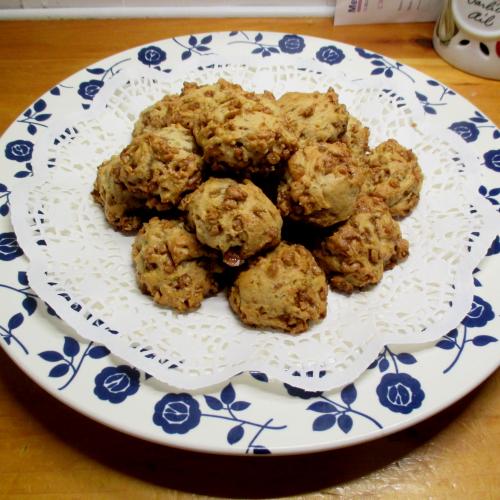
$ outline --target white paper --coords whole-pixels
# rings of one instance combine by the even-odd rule
[[[436,20],[442,8],[442,0],[337,0],[334,22],[335,25],[362,24],[398,23],[411,22],[427,22]]]
[[[351,383],[365,370],[385,344],[404,344],[433,341],[454,328],[469,310],[473,292],[472,274],[498,229],[497,213],[477,191],[478,162],[467,154],[461,139],[451,132],[429,130],[412,89],[399,89],[394,81],[384,82],[382,88],[372,77],[355,83],[310,62],[306,72],[289,63],[226,65],[220,58],[218,66],[178,73],[175,78],[133,63],[104,86],[89,110],[50,124],[45,144],[39,140],[33,179],[19,185],[12,202],[13,223],[20,243],[30,260],[28,274],[31,288],[82,336],[106,345],[115,355],[164,382],[188,390],[220,383],[243,371],[263,371],[271,377],[308,390],[326,390]],[[211,82],[223,77],[253,91],[271,90],[278,96],[288,89],[307,92],[335,88],[346,107],[370,128],[371,147],[393,136],[415,151],[426,175],[419,205],[400,225],[411,246],[410,258],[385,274],[382,282],[371,290],[347,296],[329,293],[328,316],[299,337],[247,328],[230,311],[224,294],[205,300],[200,309],[185,316],[157,306],[137,288],[130,257],[131,238],[114,231],[105,221],[99,208],[89,196],[98,164],[128,143],[134,122],[141,109],[168,93],[178,93],[184,81]],[[309,376],[294,377],[296,370]],[[46,245],[37,244],[42,237]]]

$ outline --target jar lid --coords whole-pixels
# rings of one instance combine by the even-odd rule
[[[500,0],[452,0],[452,12],[456,23],[460,29],[479,39],[488,40],[495,40],[500,39]]]

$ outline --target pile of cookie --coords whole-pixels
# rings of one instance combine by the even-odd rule
[[[262,328],[273,328],[294,334],[306,331],[311,323],[326,316],[328,281],[333,289],[347,294],[377,284],[383,273],[408,256],[408,242],[402,238],[397,220],[409,214],[418,202],[423,176],[414,153],[391,139],[369,150],[369,129],[347,111],[332,88],[323,93],[288,92],[276,100],[271,92],[255,93],[222,79],[213,84],[199,85],[187,82],[179,95],[168,95],[141,113],[128,146],[99,166],[92,194],[112,228],[124,232],[137,232],[132,251],[138,284],[155,302],[183,313],[198,308],[203,299],[227,287],[230,307],[246,325]]]

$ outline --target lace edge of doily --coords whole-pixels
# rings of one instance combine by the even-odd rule
[[[25,250],[30,262],[28,274],[31,286],[38,295],[49,298],[48,302],[62,319],[80,335],[87,339],[104,344],[117,356],[130,363],[130,348],[121,340],[97,331],[72,310],[68,310],[66,301],[55,293],[43,279],[45,273],[42,253],[38,251],[36,244],[29,235],[26,214],[21,207],[26,207],[27,196],[32,187],[45,181],[45,175],[36,167],[47,164],[39,147],[33,161],[35,168],[35,177],[24,183],[12,193],[12,222],[18,236],[20,245]],[[351,382],[363,373],[385,344],[400,345],[410,345],[399,338],[393,338],[389,335],[382,340],[375,339],[364,346],[364,354],[358,359],[357,366],[364,366],[355,370],[347,369],[343,377],[336,375],[336,381],[333,385],[327,375],[320,378],[297,377],[292,374],[294,368],[285,373],[264,363],[260,364],[253,362],[252,366],[241,365],[230,367],[214,374],[196,378],[186,383],[186,374],[179,375],[173,370],[168,373],[152,359],[134,357],[134,365],[152,375],[160,381],[179,388],[195,390],[222,382],[242,371],[262,371],[271,377],[306,390],[331,390]],[[482,234],[486,231],[489,236],[475,241],[469,259],[469,264],[461,269],[460,283],[467,289],[457,290],[454,297],[462,297],[446,314],[444,318],[427,332],[423,343],[431,343],[456,326],[457,309],[465,317],[472,302],[474,290],[472,272],[487,251],[491,242],[497,234],[497,214],[486,201],[478,194],[476,188],[473,202],[479,209],[487,222],[481,230]],[[46,132],[45,147],[40,149],[46,152],[48,143],[61,131],[68,128],[68,124],[88,120],[104,109],[106,101],[121,82],[116,80],[114,89],[108,85],[109,93],[102,95],[95,108],[70,115]],[[478,163],[471,149],[460,143],[450,133],[439,128],[440,133],[446,133],[451,143],[478,168]],[[398,87],[397,91],[406,97],[407,92],[403,92]],[[26,232],[17,230],[22,227],[27,228]],[[121,80],[126,80],[127,76],[123,74]],[[370,87],[381,88],[381,86],[370,85]],[[45,166],[45,174],[49,170]],[[471,175],[467,179],[472,182]],[[176,81],[181,77],[175,76]]]

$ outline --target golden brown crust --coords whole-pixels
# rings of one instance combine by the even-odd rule
[[[363,190],[368,194],[372,194],[383,198],[389,207],[392,215],[396,217],[403,217],[409,214],[417,204],[419,200],[419,195],[423,181],[423,174],[414,153],[409,149],[405,148],[393,139],[389,139],[376,147],[368,157],[368,176]]]
[[[346,107],[338,102],[338,96],[331,87],[326,93],[316,92],[307,93],[299,92],[287,92],[277,102],[286,118],[287,123],[297,139],[300,146],[313,142],[336,142],[346,129],[348,117]]]
[[[273,247],[279,243],[281,236],[282,220],[278,210],[259,188],[246,179],[242,184],[230,179],[210,178],[194,192],[186,197],[181,203],[180,208],[187,211],[187,219],[191,227],[195,230],[197,238],[204,244],[222,252],[225,261],[228,265],[235,266],[240,265],[244,260],[265,248]]]
[[[322,143],[308,145],[297,151],[289,161],[282,181],[278,190],[278,206],[283,216],[287,216],[294,220],[299,220],[326,227],[347,219],[353,213],[356,201],[364,180],[364,170],[356,157],[351,154],[348,147],[340,141],[332,144]]]
[[[409,252],[408,241],[402,238],[398,222],[393,219],[385,202],[380,198],[368,196],[361,196],[358,201],[355,213],[339,228],[323,241],[313,253],[319,264],[329,277],[332,288],[339,290],[346,293],[350,293],[356,288],[363,288],[377,283],[381,280],[384,270],[389,269],[407,257]]]
[[[132,254],[136,272],[136,276],[140,289],[145,293],[151,295],[156,303],[168,306],[180,312],[184,312],[198,308],[204,298],[217,293],[219,288],[212,271],[214,256],[201,246],[194,235],[186,230],[182,221],[172,220],[161,220],[155,217],[143,226],[137,235],[133,245]]]
[[[282,242],[278,247],[252,262],[247,270],[240,273],[229,293],[229,302],[232,309],[245,324],[260,328],[274,328],[294,334],[300,333],[308,329],[310,321],[318,320],[325,317],[327,304],[327,283],[323,272],[316,263],[310,252],[301,245],[292,245]]]
[[[142,111],[134,126],[132,135],[135,136],[148,132],[154,131],[168,126],[174,123],[174,115],[180,99],[178,95],[165,95],[162,99]]]
[[[295,138],[288,130],[276,102],[270,93],[258,94],[245,91],[240,87],[221,80],[215,84],[208,105],[204,100],[200,104],[200,118],[192,128],[197,142],[203,150],[204,160],[209,163],[214,171],[223,171],[236,173],[247,176],[254,174],[266,174],[275,171],[278,166],[289,158],[296,148]]]
[[[339,139],[348,146],[352,154],[357,156],[363,163],[366,161],[369,150],[369,128],[363,125],[358,119],[351,115],[349,115],[345,133]]]
[[[119,156],[116,155],[104,162],[98,167],[93,189],[92,193],[93,199],[103,207],[105,217],[108,222],[114,229],[126,232],[131,232],[136,230],[141,226],[142,222],[141,218],[137,215],[137,211],[145,206],[145,201],[132,195],[119,180],[119,173],[122,166]]]
[[[203,160],[196,152],[196,144],[190,132],[181,125],[175,124],[136,136],[120,155],[122,165],[119,178],[130,193],[147,199],[146,203],[148,207],[160,210],[165,210],[176,206],[184,195],[194,190],[201,182]]]

